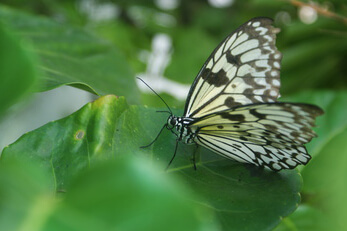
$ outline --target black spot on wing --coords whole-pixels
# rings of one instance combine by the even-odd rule
[[[267,87],[265,85],[257,84],[254,77],[252,75],[248,74],[246,74],[250,76],[248,77],[246,77],[246,76],[241,79],[248,85],[253,87],[252,88],[251,90],[256,89],[263,89]]]
[[[222,118],[227,119],[233,121],[244,122],[245,120],[245,116],[241,114],[234,114],[226,113],[222,113],[220,114]]]
[[[299,137],[300,137],[300,133],[296,132],[297,131],[292,131],[290,134],[291,136],[296,138]]]
[[[230,51],[226,53],[226,58],[228,62],[229,63],[230,63],[237,66],[241,66],[242,64],[241,60],[240,59],[240,55],[233,56]]]
[[[237,106],[242,105],[241,103],[237,102],[235,102],[234,98],[230,96],[226,98],[224,102],[225,106],[229,107],[230,108]]]
[[[269,124],[265,124],[263,125],[267,130],[275,132],[277,131],[277,127],[273,125]]]
[[[259,119],[266,119],[266,115],[262,114],[257,112],[256,109],[252,109],[250,110],[250,114],[251,114],[258,118]]]
[[[226,72],[222,69],[220,70],[216,73],[212,72],[210,69],[206,68],[201,74],[201,78],[205,80],[208,84],[214,85],[215,87],[219,87],[225,85],[229,82],[229,80],[226,75]]]
[[[300,128],[300,132],[301,131],[305,133],[311,132],[312,130],[308,127],[303,126],[303,127]]]

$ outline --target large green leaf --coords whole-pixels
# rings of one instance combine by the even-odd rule
[[[129,157],[125,159],[100,164],[83,171],[74,178],[68,191],[58,198],[54,194],[49,185],[49,181],[46,176],[44,170],[37,165],[33,165],[23,161],[9,162],[0,165],[0,218],[0,230],[37,231],[50,231],[61,230],[68,231],[83,230],[87,231],[98,230],[102,231],[117,230],[159,230],[163,227],[167,230],[217,230],[217,226],[214,222],[213,214],[201,205],[196,204],[190,199],[193,194],[175,179],[162,174],[154,168],[149,166],[146,159],[134,159]]]
[[[149,163],[148,160],[141,158],[134,160],[128,157],[120,161],[120,159],[115,163],[104,163],[91,168],[72,182],[63,205],[59,207],[55,215],[49,220],[45,229],[50,231],[55,230],[135,230],[170,230],[217,230],[217,226],[214,222],[213,213],[203,206],[193,202],[191,192],[176,180],[164,175]]]
[[[70,116],[55,122],[51,122],[40,128],[23,136],[14,144],[9,148],[5,148],[1,157],[5,161],[7,157],[11,158],[16,157],[20,159],[26,158],[39,161],[41,162],[41,167],[45,169],[58,191],[65,190],[66,183],[78,172],[93,163],[93,159],[111,159],[115,153],[112,151],[113,147],[113,137],[115,133],[115,123],[120,115],[127,107],[124,99],[117,100],[116,96],[109,95],[100,98],[92,103],[89,103],[77,112]]]
[[[44,80],[39,90],[43,91],[58,87],[62,85],[69,85],[86,90],[93,93],[102,95],[112,93],[118,95],[126,96],[132,102],[138,101],[138,93],[133,74],[123,55],[113,45],[81,29],[66,25],[57,23],[45,18],[31,15],[0,6],[0,21],[4,24],[12,28],[18,35],[30,41],[33,45],[33,51],[39,55],[41,62],[40,67]]]
[[[9,31],[7,30],[0,23],[0,94],[0,114],[19,99],[23,95],[31,90],[35,84],[38,76],[36,67],[37,63],[36,57],[31,53],[25,50],[25,45]]]
[[[173,154],[175,143],[175,137],[168,131],[164,131],[153,147],[145,149],[138,148],[149,143],[155,136],[165,122],[167,115],[162,113],[156,113],[155,110],[136,106],[128,106],[123,98],[118,98],[112,95],[99,98],[94,102],[88,104],[72,115],[58,121],[52,122],[36,130],[24,135],[15,143],[4,149],[1,161],[5,162],[11,159],[34,159],[40,162],[58,191],[69,191],[72,177],[82,170],[103,160],[125,157],[129,155],[149,158],[152,164],[161,166],[163,170]],[[280,222],[281,217],[287,216],[295,210],[300,200],[301,177],[296,170],[290,170],[276,173],[222,158],[202,148],[198,153],[200,157],[197,164],[197,171],[193,169],[190,158],[194,150],[194,146],[180,145],[177,156],[168,172],[169,175],[178,176],[196,193],[195,203],[200,204],[213,211],[224,229],[247,230],[270,230]]]
[[[346,218],[347,216],[347,210],[346,206],[347,202],[347,183],[346,179],[347,173],[347,127],[345,126],[339,133],[333,134],[333,137],[326,142],[310,165],[303,169],[302,173],[307,183],[305,185],[304,190],[305,202],[315,207],[319,210],[324,212],[322,217],[317,219],[327,220],[334,224],[331,230],[345,230],[347,226]],[[346,103],[342,106],[345,107]]]
[[[337,231],[333,229],[334,225],[327,217],[323,212],[312,207],[305,205],[300,205],[296,211],[293,214],[286,218],[284,218],[280,225],[273,230],[276,231],[323,231],[332,230]]]
[[[20,231],[39,230],[37,228],[54,207],[54,192],[50,186],[49,180],[46,176],[44,171],[38,166],[31,163],[20,161],[10,161],[5,164],[0,164],[0,196],[0,230],[13,230]]]

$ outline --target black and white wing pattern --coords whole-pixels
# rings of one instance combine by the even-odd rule
[[[277,171],[283,169],[291,169],[300,164],[306,164],[311,158],[303,145],[309,142],[316,134],[311,129],[314,125],[316,116],[323,114],[323,111],[318,107],[310,104],[290,103],[265,103],[241,106],[211,114],[196,120],[191,126],[192,129],[196,129],[196,136],[194,140],[197,144],[204,146],[228,158],[232,158],[241,162],[250,163]]]
[[[185,107],[184,117],[197,118],[237,106],[256,103],[264,103],[276,101],[279,96],[280,81],[279,74],[282,55],[277,49],[275,45],[276,34],[280,31],[271,25],[273,21],[269,18],[254,18],[241,26],[233,33],[226,38],[212,53],[205,63],[195,80],[189,92]]]
[[[291,169],[300,164],[306,164],[311,159],[304,146],[316,135],[311,128],[314,126],[315,118],[323,113],[322,109],[313,105],[297,103],[287,103],[277,102],[280,86],[280,64],[282,56],[275,46],[276,34],[280,30],[272,26],[272,20],[268,18],[254,18],[242,25],[233,33],[228,36],[212,53],[203,66],[193,83],[188,95],[183,116],[175,116],[168,106],[170,116],[160,132],[166,127],[176,135],[176,146],[174,154],[169,164],[170,165],[175,157],[179,140],[189,144],[195,143],[205,147],[225,157],[267,168],[277,171],[283,169]]]

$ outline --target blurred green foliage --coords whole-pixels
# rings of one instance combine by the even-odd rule
[[[13,35],[11,31],[7,29],[1,24],[0,25],[0,64],[0,115],[21,97],[33,89],[38,79],[38,72],[36,68],[37,64],[37,60],[34,54],[26,50],[26,43]]]
[[[106,231],[113,230],[161,230],[163,226],[167,230],[182,230],[186,229],[193,230],[217,230],[218,226],[213,221],[214,217],[204,206],[194,203],[192,193],[174,178],[169,179],[144,159],[133,159],[130,155],[124,159],[96,165],[74,176],[67,192],[57,197],[50,186],[49,179],[38,163],[34,162],[27,162],[10,160],[0,164],[0,182],[4,187],[0,188],[1,197],[0,202],[0,225],[2,230],[45,230],[49,231],[62,230],[70,231],[77,230],[102,230]],[[176,222],[171,222],[174,217]],[[64,196],[64,200],[59,199]]]
[[[32,42],[33,49],[30,50],[39,56],[41,61],[38,67],[42,73],[42,81],[38,91],[46,91],[64,85],[69,85],[83,89],[96,94],[114,94],[127,95],[131,102],[138,102],[138,93],[135,89],[135,84],[132,71],[120,53],[115,47],[103,40],[90,34],[81,29],[70,26],[66,26],[53,21],[19,12],[4,7],[0,9],[0,14],[2,21],[6,26],[11,28],[24,38]],[[102,79],[107,81],[98,81]]]
[[[316,131],[319,136],[307,146],[313,158],[308,165],[299,168],[302,178],[297,171],[285,171],[278,174],[258,170],[220,157],[203,149],[199,151],[198,171],[193,170],[188,156],[194,151],[192,147],[182,146],[168,174],[155,170],[170,159],[174,146],[174,139],[169,132],[163,134],[151,149],[141,150],[137,147],[151,142],[166,119],[165,115],[156,114],[154,109],[128,105],[122,97],[104,96],[62,120],[50,123],[25,135],[3,151],[0,164],[0,230],[96,230],[111,230],[115,228],[133,230],[171,230],[271,230],[280,223],[276,230],[342,230],[346,229],[347,161],[347,123],[347,81],[346,77],[347,43],[346,23],[342,20],[347,14],[347,6],[343,0],[315,1],[318,6],[342,16],[333,18],[321,13],[313,24],[305,24],[299,19],[297,6],[288,1],[252,0],[235,2],[230,7],[220,8],[211,7],[206,0],[181,1],[177,8],[170,10],[160,9],[154,1],[107,1],[3,0],[0,9],[0,89],[0,114],[37,85],[39,76],[39,91],[47,90],[64,85],[71,85],[100,95],[113,94],[124,96],[129,103],[142,103],[161,108],[163,104],[154,96],[140,93],[134,82],[135,73],[146,72],[146,64],[139,58],[144,51],[150,51],[153,36],[158,33],[167,33],[173,41],[172,58],[163,75],[173,80],[190,85],[203,63],[218,43],[237,27],[252,17],[265,16],[275,18],[275,25],[281,29],[276,43],[283,56],[281,75],[283,101],[314,103],[322,107],[326,114],[318,119]],[[102,4],[116,4],[116,18],[93,20],[93,15]],[[182,107],[185,103],[165,94],[165,99],[173,106]],[[299,203],[299,190],[303,200]],[[92,7],[84,8],[89,1]]]

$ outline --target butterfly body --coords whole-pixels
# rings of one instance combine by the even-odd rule
[[[212,53],[203,66],[194,81],[188,94],[183,116],[179,117],[172,114],[171,109],[169,118],[164,126],[173,132],[177,138],[177,142],[181,141],[187,144],[196,144],[207,148],[222,156],[276,171],[283,169],[291,169],[300,164],[307,164],[311,158],[303,145],[307,143],[317,134],[310,128],[314,126],[315,118],[323,113],[322,109],[314,105],[297,103],[278,102],[280,83],[280,64],[282,55],[275,46],[276,34],[280,30],[272,26],[272,20],[268,18],[254,18],[244,24],[222,41]],[[177,150],[177,144],[174,155],[169,164],[171,164]]]
[[[180,141],[181,141],[186,144],[195,144],[194,140],[196,135],[196,129],[197,128],[189,126],[195,121],[193,119],[185,117],[179,117],[172,115],[170,115],[167,122],[167,127],[168,129],[173,131],[173,132],[176,136],[179,142]]]

